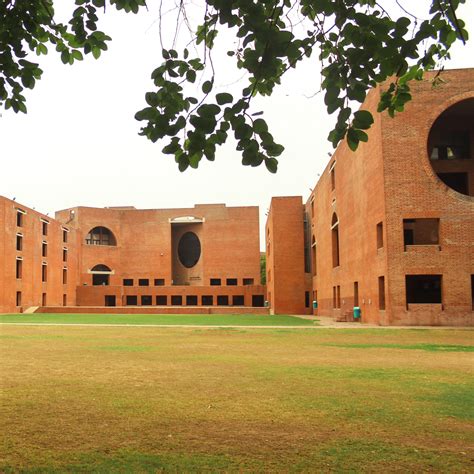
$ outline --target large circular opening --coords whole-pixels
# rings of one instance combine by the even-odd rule
[[[195,266],[199,260],[201,252],[201,245],[199,239],[195,233],[191,232],[187,232],[182,235],[179,241],[178,248],[178,256],[180,261],[183,266],[187,268],[191,268]]]
[[[465,195],[474,196],[474,98],[469,98],[453,105],[444,111],[435,121],[430,131],[428,139],[428,152],[431,165],[435,173],[442,182],[453,190]]]

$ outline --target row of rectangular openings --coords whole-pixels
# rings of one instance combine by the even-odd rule
[[[442,304],[442,275],[429,275],[424,274],[420,275],[405,275],[406,301],[407,305],[412,304]],[[385,283],[385,276],[378,276],[378,310],[386,310]],[[340,286],[333,286],[333,308],[338,309],[341,303]],[[354,281],[354,291],[353,302],[354,306],[359,306],[359,283]],[[472,307],[474,310],[474,275],[471,275],[471,301]]]
[[[22,292],[17,290],[16,295],[16,306],[21,306],[22,304]],[[46,293],[42,293],[41,303],[42,307],[47,305],[47,295]],[[67,294],[63,294],[62,300],[62,304],[63,306],[67,306]]]
[[[148,279],[138,279],[138,286],[150,286],[150,280]],[[123,286],[134,286],[134,279],[123,279]],[[154,279],[154,286],[164,286],[165,284],[165,279]]]
[[[212,295],[201,295],[201,306],[212,306],[215,304],[218,306],[245,306],[244,295],[234,295],[230,296],[226,295],[218,295],[215,297]],[[171,295],[169,300],[167,295],[158,295],[154,297],[156,306],[165,306],[170,303],[173,306],[180,306],[184,305],[189,306],[198,306],[199,302],[199,299],[197,295],[187,295],[183,297],[182,295]],[[252,306],[257,307],[264,307],[264,295],[252,295]],[[125,300],[126,306],[137,306],[139,300],[137,295],[127,295]],[[153,299],[152,295],[142,295],[140,298],[140,304],[143,306],[149,306],[153,305]],[[106,306],[112,306],[111,304],[107,304],[109,296],[106,296]]]
[[[26,215],[26,212],[22,210],[18,209],[17,208],[16,217],[16,223],[17,227],[23,227],[24,221],[24,215]],[[40,220],[41,222],[42,233],[43,237],[48,235],[48,230],[49,222],[41,218]],[[68,230],[63,228],[62,231],[62,237],[63,243],[67,243],[68,237]]]
[[[16,279],[22,279],[23,273],[23,261],[21,258],[17,258],[16,261]],[[42,266],[42,282],[47,282],[47,265],[43,263]],[[67,268],[63,268],[62,274],[63,284],[67,284]]]
[[[23,249],[23,235],[21,234],[17,234],[16,237],[16,250],[18,251],[22,251]],[[42,243],[42,257],[47,257],[48,255],[48,244],[45,240]],[[63,261],[67,261],[67,248],[63,248]]]
[[[236,278],[227,278],[225,281],[225,285],[228,286],[237,286],[238,284],[238,279]],[[220,278],[211,278],[210,281],[210,286],[221,286],[222,284],[222,279]],[[245,286],[254,285],[254,279],[252,278],[243,278],[241,283]]]

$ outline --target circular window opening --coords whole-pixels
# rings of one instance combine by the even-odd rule
[[[455,104],[444,111],[436,120],[431,128],[428,139],[428,153],[431,165],[435,173],[442,182],[452,189],[464,195],[474,196],[474,98],[469,98]]]
[[[189,268],[194,267],[199,260],[201,253],[201,245],[199,239],[195,233],[191,232],[187,232],[183,234],[179,241],[178,248],[178,256],[180,261],[184,267]]]

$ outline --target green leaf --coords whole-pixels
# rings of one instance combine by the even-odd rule
[[[220,94],[216,94],[216,100],[219,105],[223,105],[228,103],[232,103],[233,101],[233,96],[229,93],[218,93]]]
[[[203,93],[208,94],[211,92],[213,85],[214,84],[210,81],[205,81],[202,86],[202,89]]]

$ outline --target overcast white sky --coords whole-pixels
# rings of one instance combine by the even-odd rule
[[[95,207],[130,205],[140,208],[191,207],[196,203],[225,203],[229,206],[259,205],[262,228],[271,196],[302,195],[305,200],[326,165],[332,146],[325,140],[334,120],[334,116],[327,116],[321,94],[314,95],[319,86],[317,55],[313,56],[312,63],[301,66],[286,77],[283,86],[270,98],[256,101],[255,111],[262,110],[277,141],[286,146],[276,175],[269,174],[263,166],[258,168],[243,167],[238,154],[231,145],[220,149],[215,162],[211,163],[203,159],[198,170],[189,169],[184,173],[179,172],[173,157],[161,154],[162,143],[153,144],[137,134],[141,124],[134,119],[135,112],[145,106],[144,93],[153,89],[149,73],[162,62],[158,37],[157,10],[158,1],[149,0],[150,10],[137,16],[108,12],[99,27],[113,37],[109,50],[97,62],[89,55],[86,60],[73,66],[64,66],[54,52],[40,59],[44,74],[33,91],[27,91],[28,115],[16,115],[10,111],[0,111],[0,155],[2,159],[0,178],[0,194],[51,215],[57,210],[78,205]],[[474,67],[474,38],[466,47],[458,46],[453,50],[449,68]],[[467,21],[469,31],[474,35],[474,2],[468,0],[469,6],[462,7],[460,16]],[[217,76],[215,92],[228,90],[230,78],[221,73]],[[60,2],[67,12],[67,2]],[[237,85],[239,90],[245,86],[244,82]]]

